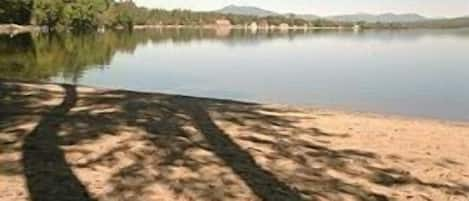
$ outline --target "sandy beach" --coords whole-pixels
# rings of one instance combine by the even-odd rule
[[[469,201],[469,124],[434,120],[286,106],[278,106],[152,93],[143,93],[54,84],[0,81],[0,201],[47,201],[51,200],[76,201],[94,200],[99,201],[183,201],[200,200],[213,201],[224,200],[231,201],[284,200],[299,201],[308,200],[319,201]]]

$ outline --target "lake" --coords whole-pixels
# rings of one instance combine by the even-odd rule
[[[157,92],[247,101],[338,108],[361,111],[465,121],[469,120],[469,29],[439,30],[365,31],[361,32],[343,31],[324,31],[256,32],[237,30],[162,29],[158,30],[136,31],[132,33],[115,32],[75,35],[68,34],[54,35],[32,34],[34,35],[0,36],[0,78],[51,81],[118,89],[125,89],[150,92]]]

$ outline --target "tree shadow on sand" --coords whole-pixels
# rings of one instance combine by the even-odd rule
[[[63,85],[65,92],[62,103],[43,116],[34,130],[25,137],[23,148],[23,159],[24,171],[26,178],[31,200],[36,201],[53,201],[57,200],[84,201],[92,200],[84,187],[72,171],[65,158],[64,152],[59,146],[59,130],[61,125],[65,120],[63,117],[75,106],[77,99],[77,93],[75,87],[67,85]]]
[[[347,139],[347,134],[328,133],[313,127],[302,127],[297,124],[311,119],[288,114],[296,112],[288,109],[271,108],[249,103],[158,94],[146,94],[112,90],[82,90],[66,85],[62,86],[65,90],[63,101],[55,107],[36,103],[51,100],[51,92],[43,89],[3,88],[0,83],[1,105],[11,108],[0,112],[0,134],[19,133],[26,131],[19,130],[29,114],[41,117],[33,131],[15,140],[22,143],[24,173],[32,200],[89,200],[93,199],[100,200],[209,200],[342,200],[381,201],[394,200],[391,196],[375,189],[395,190],[401,187],[412,186],[421,190],[466,196],[469,188],[461,184],[446,182],[446,184],[425,182],[406,171],[388,167],[382,163],[379,154],[357,149],[335,149],[330,146],[334,138]],[[74,173],[106,175],[106,179],[93,185],[107,188],[101,192],[90,188],[88,193],[82,183],[96,182],[83,177],[79,180]],[[3,149],[11,146],[0,144]]]
[[[60,147],[60,128],[66,119],[62,118],[75,106],[77,99],[77,93],[75,87],[67,85],[63,85],[64,95],[60,92],[50,92],[46,93],[37,91],[32,93],[24,92],[22,87],[11,85],[7,86],[2,83],[0,86],[1,94],[0,92],[2,111],[0,115],[1,119],[0,128],[5,141],[2,145],[3,152],[12,152],[17,151],[22,152],[22,167],[9,173],[24,173],[31,201],[54,201],[58,200],[81,201],[87,201],[92,200],[84,187],[72,171],[70,166],[66,161],[64,152]],[[48,99],[63,99],[59,106],[51,107],[37,107],[36,103]],[[33,122],[33,115],[39,115],[40,119],[32,131],[21,129],[21,125]],[[21,141],[22,146],[13,146]],[[10,165],[17,166],[13,161]]]
[[[240,177],[241,177],[256,195],[263,200],[285,200],[298,201],[303,200],[297,191],[296,192],[289,186],[281,181],[268,171],[265,170],[258,165],[253,157],[249,153],[245,151],[237,144],[231,140],[229,136],[214,123],[207,111],[196,102],[189,103],[185,102],[179,102],[176,100],[175,102],[179,108],[181,108],[191,117],[199,131],[204,135],[206,140],[214,152],[219,157]]]

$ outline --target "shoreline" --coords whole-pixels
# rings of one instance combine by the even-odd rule
[[[0,34],[4,34],[15,35],[25,33],[39,32],[42,29],[38,26],[30,25],[26,25],[8,24],[0,24]]]
[[[297,107],[302,108],[305,110],[313,111],[316,110],[337,113],[352,115],[362,116],[374,118],[391,119],[397,119],[409,121],[422,121],[430,123],[436,123],[454,125],[458,125],[462,126],[469,127],[469,120],[454,119],[434,117],[419,115],[400,114],[389,112],[381,112],[375,111],[357,110],[352,108],[344,107],[336,106],[338,107],[332,106],[300,106],[285,104],[274,104],[272,105],[284,106],[293,108]]]
[[[317,111],[346,114],[347,115],[354,115],[374,118],[391,119],[397,119],[411,121],[423,121],[431,123],[436,123],[462,126],[469,127],[469,120],[454,119],[450,119],[417,115],[412,115],[398,114],[390,112],[382,112],[359,110],[347,107],[337,106],[302,105],[280,103],[268,103],[260,101],[239,100],[227,98],[217,98],[201,96],[195,96],[172,93],[167,92],[147,91],[132,90],[123,88],[96,87],[80,84],[76,85],[65,83],[42,81],[15,80],[0,78],[0,83],[16,83],[36,85],[70,85],[102,91],[117,91],[145,95],[160,94],[181,97],[191,99],[198,99],[211,101],[230,102],[261,105],[269,107],[275,107],[289,109],[299,109],[310,112]]]
[[[239,25],[228,26],[206,25],[135,25],[132,30],[141,30],[164,29],[198,29],[221,30],[252,30],[261,31],[266,30],[279,31],[302,30],[306,31],[309,30],[357,30],[352,27],[312,27],[294,26],[285,28],[277,26],[251,28],[251,27]],[[0,34],[4,34],[15,35],[24,33],[41,32],[41,26],[31,25],[3,24],[0,24]],[[116,29],[109,28],[108,30],[120,30],[124,28],[114,28]],[[104,29],[98,29],[98,32],[102,31]]]
[[[318,31],[322,30],[337,31],[346,31],[361,32],[371,30],[448,30],[461,29],[465,29],[468,27],[444,28],[425,28],[419,27],[411,28],[407,27],[403,28],[383,28],[375,27],[377,28],[369,27],[364,28],[348,27],[337,26],[329,27],[320,27],[308,26],[310,27],[298,26],[282,27],[278,26],[260,27],[253,28],[248,26],[238,25],[227,26],[209,25],[142,25],[135,25],[132,30],[145,30],[168,29],[197,29],[216,30],[220,30],[224,31],[229,30],[243,30],[256,32],[269,31],[287,32],[292,31]],[[46,28],[40,26],[34,25],[1,24],[0,25],[0,34],[5,34],[13,36],[18,34],[29,33],[45,32]],[[100,29],[96,30],[98,32],[103,32],[109,30],[122,30],[125,28],[108,28],[104,29]]]
[[[301,26],[295,26],[285,27],[275,26],[261,27],[251,28],[250,26],[238,25],[227,26],[209,25],[154,25],[135,25],[133,30],[150,29],[181,29],[185,28],[202,29],[209,29],[236,30],[273,30],[277,31],[300,30],[355,30],[354,27],[345,27],[337,26],[329,27]]]
[[[469,199],[469,125],[370,113],[361,113],[320,108],[254,103],[156,93],[139,92],[40,82],[20,82],[0,79],[0,187],[0,201],[26,201],[32,198],[44,200],[161,200],[176,201],[199,200],[257,201],[264,200],[291,200],[296,201],[321,200],[418,201],[423,200],[460,201]]]

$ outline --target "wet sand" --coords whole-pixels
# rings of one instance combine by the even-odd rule
[[[469,200],[469,125],[465,123],[445,122],[433,120],[295,107],[278,106],[162,94],[100,89],[64,85],[0,81],[0,201],[98,200],[102,201],[127,200],[138,201],[235,200],[239,201],[260,200],[275,200],[392,201],[465,201]]]

